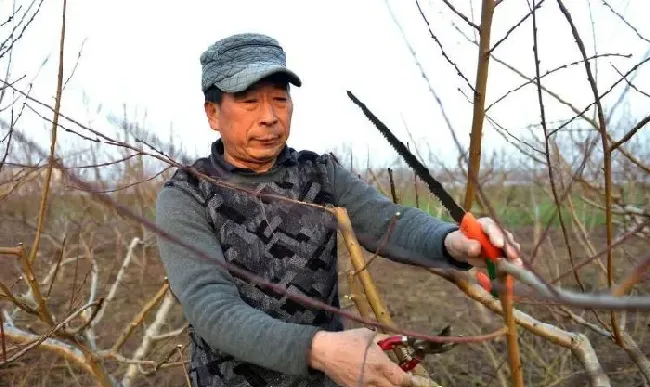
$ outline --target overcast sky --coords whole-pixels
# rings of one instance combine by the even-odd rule
[[[431,37],[414,1],[355,0],[318,2],[306,1],[221,1],[69,0],[68,4],[65,77],[69,77],[84,42],[80,62],[63,95],[63,112],[112,136],[113,130],[103,117],[110,112],[120,114],[125,103],[132,117],[166,140],[170,126],[174,128],[176,141],[193,154],[205,154],[217,134],[210,130],[203,114],[199,56],[214,41],[234,33],[253,31],[273,36],[286,48],[289,66],[303,79],[303,87],[293,89],[295,112],[289,144],[296,148],[325,152],[347,144],[353,145],[357,156],[365,161],[368,148],[375,163],[393,162],[395,154],[345,93],[350,89],[406,142],[405,122],[421,150],[453,163],[456,152],[446,125],[423,77],[390,13],[391,9],[406,34],[463,143],[468,142],[472,113],[471,90],[448,63]],[[41,11],[14,51],[10,80],[25,76],[17,85],[23,90],[38,72],[32,95],[52,105],[55,88],[62,1],[44,0]],[[650,46],[598,1],[590,1],[596,28],[597,53],[630,53],[631,58],[605,57],[598,66],[599,86],[604,92],[619,77],[612,64],[624,73],[648,54]],[[419,2],[447,53],[470,81],[474,83],[477,48],[462,37],[454,25],[473,38],[473,30],[447,8],[441,0]],[[581,58],[567,23],[554,0],[547,0],[538,15],[541,72]],[[535,87],[528,86],[489,110],[492,117],[515,135],[528,136],[525,126],[539,123],[539,109]],[[583,110],[593,99],[582,64],[543,79],[546,86]],[[499,57],[533,77],[532,26],[530,18],[494,51]],[[528,11],[527,0],[505,0],[496,8],[492,38],[493,44]],[[648,0],[609,1],[647,39],[650,35]],[[522,82],[521,78],[497,62],[491,62],[487,96],[488,104]],[[590,56],[594,50],[588,0],[567,1]],[[49,141],[49,127],[37,121],[28,110],[18,128],[45,146]],[[631,120],[650,114],[650,99],[634,91],[628,95],[625,116]],[[486,121],[484,152],[499,148],[503,154],[517,154]],[[454,0],[454,6],[480,23],[480,0]],[[550,121],[569,118],[572,113],[544,94]],[[634,82],[650,93],[650,71],[644,66]],[[63,133],[61,142],[77,149],[84,144]],[[0,2],[0,15],[9,15],[13,1]],[[606,101],[611,106],[623,88],[623,82]],[[0,29],[3,39],[8,33],[9,23]],[[38,69],[49,54],[51,58],[43,69]],[[0,113],[6,119],[10,119],[9,110]],[[30,1],[16,1],[26,7]],[[0,61],[4,73],[6,58]]]

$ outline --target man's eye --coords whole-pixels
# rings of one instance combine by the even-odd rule
[[[257,100],[255,99],[246,99],[245,98],[244,103],[248,104],[252,104],[257,103]]]
[[[287,100],[287,98],[285,97],[275,97],[275,100],[281,102],[286,102]]]

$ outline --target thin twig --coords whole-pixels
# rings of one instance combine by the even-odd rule
[[[622,296],[628,294],[636,284],[640,282],[650,269],[650,253],[641,258],[641,262],[635,267],[631,271],[625,279],[617,287],[612,290],[612,295],[617,296]]]
[[[442,0],[445,5],[454,13],[462,19],[469,25],[475,29],[475,30],[480,31],[480,27],[478,26],[474,23],[465,15],[459,11],[447,0]]]
[[[66,237],[64,236],[61,248],[60,248],[57,261],[55,265],[48,289],[46,293],[46,297],[49,297],[51,293],[54,283],[55,280],[61,265],[65,250],[65,247]]]
[[[561,12],[565,17],[571,28],[572,34],[582,56],[585,61],[585,70],[590,87],[594,96],[597,109],[598,124],[597,128],[601,136],[601,140],[603,153],[603,164],[605,184],[605,200],[606,234],[608,251],[607,256],[608,284],[610,288],[613,286],[613,257],[611,248],[613,236],[612,213],[612,186],[611,155],[612,151],[608,140],[606,124],[597,86],[595,79],[592,73],[590,63],[586,60],[587,56],[585,46],[573,21],[570,13],[564,4],[562,0],[557,0],[558,5]],[[612,311],[611,319],[614,335],[618,344],[624,347],[624,345],[619,326],[616,320],[616,314]]]
[[[0,366],[3,366],[14,361],[22,356],[31,349],[32,349],[38,346],[44,341],[52,336],[58,331],[60,330],[67,324],[88,308],[95,307],[100,303],[98,302],[92,302],[94,303],[89,303],[83,306],[72,313],[65,319],[59,323],[55,325],[46,333],[42,335],[27,345],[23,347],[19,351],[15,353],[8,359],[6,361],[0,362]]]
[[[606,247],[597,253],[587,258],[578,264],[571,267],[571,269],[554,279],[548,282],[549,284],[553,284],[558,282],[563,279],[567,276],[571,275],[573,270],[578,270],[583,267],[602,256],[607,254],[607,251],[620,245],[624,243],[634,236],[644,228],[650,225],[650,218],[644,222],[640,224],[634,229],[628,232],[621,236],[616,240],[612,243],[611,247]]]
[[[362,271],[366,270],[370,265],[379,255],[379,251],[383,249],[390,238],[397,220],[401,215],[400,213],[396,213],[396,214],[392,216],[389,222],[388,229],[378,246],[373,256],[369,258],[367,262],[365,262],[363,266],[360,270],[356,270],[352,272],[352,275],[356,276]]]
[[[603,0],[601,0],[604,5],[625,24],[631,29],[635,32],[638,37],[648,43],[650,43],[650,40],[641,35],[637,28],[630,24],[621,14],[617,12],[611,7],[607,1]]]
[[[183,367],[183,371],[186,379],[187,385],[188,387],[192,387],[191,381],[188,373],[185,367]],[[183,356],[182,349],[182,345],[179,345],[176,347],[179,355],[180,361],[181,362],[183,362]]]
[[[550,70],[546,71],[538,77],[532,78],[521,84],[517,87],[510,90],[486,107],[486,112],[490,110],[494,106],[501,102],[510,95],[522,89],[526,86],[532,83],[538,79],[542,79],[559,71],[580,64],[585,61],[581,59],[573,62],[560,65]],[[621,57],[630,58],[631,54],[607,53],[593,55],[587,59],[590,61],[604,57]],[[624,74],[618,73],[622,76]]]
[[[532,10],[530,10],[527,14],[522,17],[520,21],[511,27],[506,33],[504,37],[496,42],[490,50],[490,52],[492,52],[509,37],[512,32],[520,26],[526,20],[540,7],[541,7],[545,0],[541,0],[537,5],[534,5]]]
[[[641,120],[621,138],[621,140],[612,143],[610,147],[610,151],[616,150],[620,146],[628,141],[642,128],[650,122],[650,115]]]
[[[399,202],[396,191],[395,186],[394,178],[393,176],[393,172],[391,168],[387,168],[388,175],[389,179],[389,184],[390,188],[391,196],[393,203],[398,204]]]
[[[475,91],[474,87],[469,80],[463,73],[460,69],[450,58],[445,51],[440,41],[434,34],[431,28],[430,24],[421,7],[418,1],[416,0],[416,5],[421,16],[427,25],[430,36],[437,44],[439,46],[441,53],[446,60],[456,71],[457,75],[461,77],[466,83],[469,88],[472,92],[476,92]]]
[[[557,213],[568,254],[572,264],[574,260],[567,230],[563,217],[561,209],[561,202],[559,198],[556,184],[553,172],[553,166],[551,162],[550,138],[546,122],[545,106],[543,100],[540,76],[539,56],[537,42],[537,28],[535,6],[535,1],[533,0],[532,22],[533,28],[533,49],[535,68],[536,73],[535,82],[537,89],[538,101],[540,110],[541,124],[544,132],[545,140],[545,152],[550,184],[556,206],[558,210]],[[584,292],[585,288],[577,271],[574,271],[574,276],[577,282]]]
[[[4,316],[1,310],[0,312],[0,337],[2,348],[2,361],[5,362],[7,361],[7,353],[5,339],[4,324]]]

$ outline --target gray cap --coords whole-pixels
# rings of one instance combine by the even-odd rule
[[[282,72],[286,74],[290,82],[297,86],[301,86],[301,81],[297,75],[286,67],[286,55],[283,49],[276,40],[266,35],[254,33],[244,33],[230,36],[214,43],[200,56],[200,62],[202,66],[202,90],[206,91],[210,86],[215,85],[223,92],[236,92],[243,91],[259,80],[275,73]]]

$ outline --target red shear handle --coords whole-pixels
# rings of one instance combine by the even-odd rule
[[[400,368],[401,367],[403,371],[408,372],[412,370],[420,363],[420,359],[414,358],[400,364]]]
[[[379,341],[377,342],[378,346],[384,351],[393,349],[397,346],[405,344],[406,340],[407,339],[403,336],[391,336],[387,338]]]
[[[488,276],[484,273],[482,272],[477,272],[476,275],[477,280],[479,284],[480,284],[482,288],[489,292],[492,292],[492,285],[491,281]]]
[[[460,224],[460,230],[469,238],[479,241],[482,247],[482,258],[488,258],[495,262],[499,258],[505,257],[503,250],[492,245],[487,234],[482,229],[481,225],[477,220],[470,212],[467,211]]]

